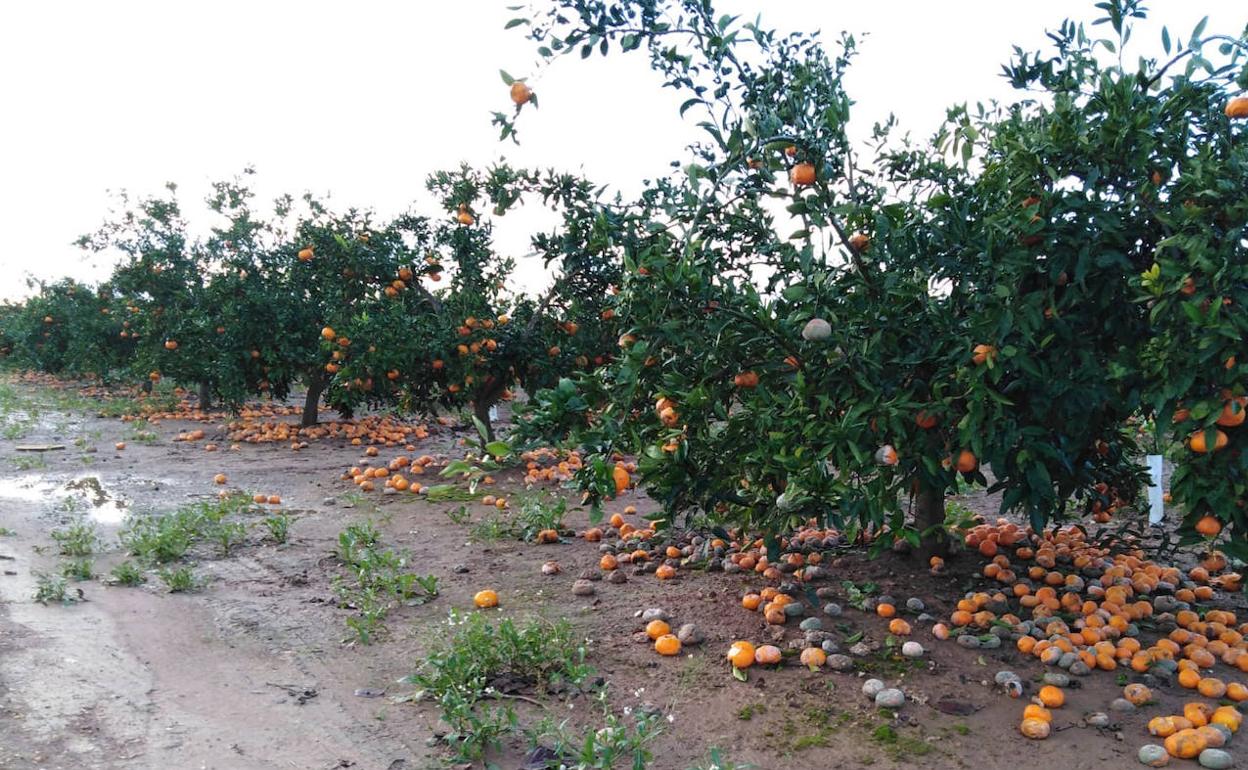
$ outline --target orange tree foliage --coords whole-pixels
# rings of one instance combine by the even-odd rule
[[[1131,418],[1141,415],[1168,427],[1179,403],[1191,410],[1170,435],[1178,439],[1213,423],[1227,401],[1245,393],[1242,365],[1232,358],[1245,326],[1245,135],[1223,112],[1230,96],[1244,86],[1242,38],[1193,34],[1170,61],[1116,59],[1143,11],[1133,0],[1103,4],[1109,37],[1093,38],[1071,21],[1050,34],[1051,52],[1017,55],[1004,70],[1020,97],[991,110],[956,107],[930,143],[896,138],[892,119],[856,143],[846,133],[853,106],[842,85],[857,43],[843,35],[830,55],[812,35],[783,35],[714,11],[709,2],[561,0],[525,23],[543,58],[642,51],[706,132],[675,173],[650,185],[619,226],[627,275],[621,298],[624,356],[611,368],[539,393],[525,430],[548,438],[570,435],[592,451],[580,481],[595,495],[611,494],[612,452],[637,452],[644,486],[663,503],[667,519],[702,510],[718,520],[776,533],[814,517],[854,534],[866,529],[940,549],[945,497],[964,475],[1000,493],[1001,509],[1025,512],[1037,529],[1071,509],[1106,512],[1131,499],[1142,481]],[[1182,450],[1172,488],[1191,522],[1208,511],[1243,531],[1248,437],[1235,431],[1226,450],[1202,456]],[[514,134],[514,118],[498,115],[505,136]]]

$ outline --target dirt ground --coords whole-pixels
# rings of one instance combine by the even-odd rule
[[[709,746],[753,767],[999,768],[1016,767],[1109,768],[1133,767],[1147,718],[1184,700],[1175,690],[1161,690],[1158,708],[1113,716],[1110,728],[1087,727],[1084,713],[1107,710],[1123,685],[1112,673],[1083,677],[1055,718],[1056,736],[1030,743],[1016,732],[1022,706],[990,686],[995,672],[1010,668],[1029,680],[1040,676],[1040,664],[1012,649],[970,650],[932,639],[928,627],[916,624],[916,637],[931,653],[913,668],[881,656],[864,656],[853,674],[801,669],[753,670],[748,683],[734,680],[722,657],[732,639],[771,640],[777,632],[740,607],[741,593],[766,582],[756,575],[686,572],[670,583],[631,573],[626,584],[595,583],[596,596],[574,597],[570,585],[582,572],[596,572],[597,545],[580,540],[539,546],[509,540],[470,544],[472,522],[454,523],[448,514],[462,503],[435,504],[411,495],[370,494],[364,502],[339,475],[362,458],[361,448],[326,439],[296,453],[281,444],[247,445],[229,452],[223,424],[166,422],[153,427],[155,440],[137,441],[133,424],[87,414],[45,411],[24,436],[0,440],[0,526],[12,532],[0,537],[0,768],[249,768],[445,768],[436,708],[404,699],[413,687],[400,681],[417,667],[430,644],[447,637],[449,610],[471,611],[473,593],[486,586],[499,590],[501,616],[567,618],[590,642],[589,664],[608,682],[615,707],[654,705],[666,716],[652,768],[683,770],[705,760]],[[60,560],[49,532],[84,516],[96,522],[104,544],[93,565],[100,576],[124,559],[116,535],[123,518],[217,496],[214,474],[227,474],[229,489],[280,495],[293,523],[284,546],[263,540],[257,518],[244,546],[225,559],[199,546],[190,560],[206,585],[198,592],[170,594],[153,575],[143,587],[110,587],[100,578],[71,585],[84,599],[65,606],[33,602],[38,572],[58,572]],[[388,636],[370,645],[354,644],[330,585],[339,568],[332,554],[338,533],[350,523],[376,523],[387,546],[410,551],[416,571],[440,577],[441,594],[427,605],[399,609],[387,619]],[[872,561],[850,554],[832,563],[830,584],[873,582],[900,601],[919,596],[939,618],[974,584],[979,558],[952,559],[949,574],[936,579],[906,556],[889,554]],[[697,623],[706,641],[675,658],[662,658],[636,639],[639,609],[663,607],[680,623]],[[553,714],[580,724],[594,715],[586,695],[519,703],[522,722]],[[859,692],[868,674],[904,688],[911,700],[892,723]],[[881,643],[886,621],[847,607],[841,633]],[[439,426],[417,451],[457,457],[459,433]],[[491,759],[500,769],[521,769],[527,747],[517,740]],[[199,427],[224,450],[209,453],[198,443],[172,442],[177,432]],[[655,505],[634,491],[612,504],[612,512],[632,503],[644,513]],[[523,491],[516,475],[503,475],[494,491],[508,495]],[[579,530],[588,525],[587,511],[573,506],[566,523]],[[780,632],[779,646],[802,635],[794,623]],[[18,452],[31,444],[61,444],[63,450]],[[971,495],[966,505],[995,511],[992,501]],[[553,558],[563,573],[544,577],[539,567]],[[888,722],[896,739],[882,740],[876,730]],[[28,398],[41,398],[34,386],[17,385]],[[483,506],[469,504],[475,522],[485,515]]]

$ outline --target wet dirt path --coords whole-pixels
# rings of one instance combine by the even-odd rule
[[[200,446],[170,446],[165,436],[150,444],[133,442],[133,431],[114,419],[40,420],[18,440],[0,442],[0,570],[0,768],[369,768],[417,767],[425,751],[421,738],[399,734],[377,716],[378,704],[355,696],[355,690],[377,686],[378,673],[343,658],[340,619],[331,626],[323,618],[334,611],[323,582],[306,576],[310,554],[327,550],[343,510],[322,522],[323,494],[314,481],[339,464],[328,451],[286,455],[271,447],[213,454],[208,464]],[[204,561],[196,565],[212,589],[190,594],[167,594],[153,575],[142,588],[108,587],[100,577],[123,559],[116,533],[131,510],[163,510],[215,494],[209,479],[220,470],[247,487],[282,494],[302,515],[291,547],[256,546],[228,559]],[[73,603],[45,606],[33,601],[40,573],[55,574],[63,562],[49,533],[77,521],[94,523],[100,543],[92,562],[97,579],[67,584]],[[408,668],[398,659],[384,675],[383,689]],[[34,453],[17,451],[16,446],[62,444],[65,449]],[[126,450],[116,451],[114,443],[129,438]],[[259,452],[271,455],[263,465],[255,462]]]

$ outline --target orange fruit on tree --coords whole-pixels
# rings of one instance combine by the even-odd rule
[[[955,465],[958,471],[964,473],[973,472],[978,466],[978,461],[974,453],[969,450],[962,450],[957,457]]]
[[[514,81],[510,87],[510,98],[518,107],[528,102],[532,97],[533,93],[530,87],[522,81]]]
[[[995,358],[997,354],[997,350],[995,346],[980,343],[973,348],[972,355],[973,364],[981,365]]]
[[[927,430],[935,427],[938,423],[938,419],[934,414],[921,410],[915,415],[915,424],[922,429]]]
[[[759,378],[756,372],[752,371],[745,371],[734,376],[734,385],[739,388],[747,389],[756,387],[759,382]]]
[[[1204,429],[1193,433],[1189,438],[1188,444],[1190,449],[1197,454],[1203,454],[1209,452]],[[1228,443],[1229,439],[1226,433],[1220,430],[1216,430],[1213,451],[1218,451],[1224,448]]]
[[[1216,421],[1216,424],[1223,427],[1235,427],[1240,425],[1245,422],[1245,417],[1248,416],[1247,399],[1240,397],[1241,398],[1229,399],[1225,402],[1223,409]]]
[[[1195,528],[1198,533],[1207,537],[1215,537],[1220,533],[1222,526],[1221,522],[1211,514],[1207,514],[1197,521]]]
[[[1248,97],[1236,97],[1228,101],[1224,111],[1227,117],[1233,119],[1239,119],[1248,118]]]
[[[857,252],[863,252],[867,251],[870,245],[870,238],[865,234],[860,232],[856,232],[849,237],[848,242],[849,246]]]
[[[310,261],[313,257],[314,253],[312,247],[305,247],[298,252],[297,257],[300,261],[305,262]]]
[[[816,178],[816,171],[814,165],[808,162],[803,162],[795,165],[790,172],[790,179],[795,186],[807,186],[813,184]]]

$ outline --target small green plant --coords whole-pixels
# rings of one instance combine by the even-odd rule
[[[516,531],[515,524],[503,511],[496,509],[491,509],[487,516],[473,525],[469,532],[469,539],[475,543],[491,543],[502,539],[514,537]]]
[[[150,565],[166,564],[182,558],[193,545],[207,537],[219,535],[218,527],[228,516],[247,510],[251,503],[247,496],[235,494],[222,499],[189,504],[164,515],[154,516],[131,516],[119,536],[123,547],[143,564]],[[230,533],[231,540],[235,533]]]
[[[931,744],[898,731],[888,724],[881,724],[872,731],[870,735],[871,740],[879,745],[894,759],[924,756],[930,753],[933,749]]]
[[[245,542],[246,538],[246,528],[242,522],[223,522],[216,525],[211,532],[212,539],[217,543],[223,557],[228,557],[234,548]]]
[[[458,525],[462,525],[470,521],[471,517],[470,513],[465,505],[461,505],[456,509],[449,509],[445,512],[452,522]]]
[[[137,586],[146,582],[146,577],[140,568],[131,561],[127,560],[114,567],[111,571],[111,582],[118,585],[129,586]]]
[[[658,713],[637,711],[625,706],[621,714],[614,713],[607,700],[607,691],[604,687],[598,694],[597,701],[602,713],[602,726],[588,728],[583,734],[569,731],[567,720],[557,726],[545,721],[540,732],[530,738],[531,742],[543,746],[545,741],[551,742],[550,753],[552,757],[545,766],[551,770],[568,767],[602,770],[616,768],[618,764],[644,770],[654,758],[648,745],[661,734],[663,727],[662,718]]]
[[[156,433],[148,429],[148,422],[141,418],[130,423],[125,437],[127,441],[131,441],[142,444],[153,444],[159,439]]]
[[[53,530],[50,534],[53,540],[57,543],[60,554],[70,556],[87,556],[93,553],[98,543],[98,536],[94,524],[86,521],[78,521],[64,529]]]
[[[955,500],[950,499],[946,501],[945,529],[949,531],[963,531],[975,525],[975,513],[964,505]]]
[[[426,576],[416,576],[415,580],[417,584],[425,594],[430,597],[435,597],[439,594],[438,585],[439,580],[437,576],[432,575]]]
[[[520,539],[530,542],[537,538],[538,533],[544,530],[562,530],[564,526],[563,521],[567,506],[566,501],[562,498],[556,498],[552,501],[551,496],[544,492],[540,494],[523,496],[518,502],[513,528]]]
[[[865,583],[860,586],[851,581],[842,581],[842,587],[846,593],[847,601],[850,605],[860,610],[864,610],[867,602],[878,590],[878,585],[874,583],[870,582]]]
[[[16,456],[12,458],[12,462],[15,468],[20,471],[25,471],[43,469],[47,467],[47,462],[45,458],[42,454],[26,454]],[[12,440],[20,439],[23,436],[7,436],[6,434],[5,438]]]
[[[16,531],[6,527],[0,527],[0,536],[11,536],[16,535]]]
[[[353,564],[357,561],[359,552],[363,549],[372,549],[380,539],[380,534],[370,521],[363,524],[351,525],[339,534],[338,543],[336,554],[339,560],[347,564]]]
[[[460,761],[475,761],[505,733],[515,729],[517,719],[510,707],[482,703],[503,698],[489,684],[501,675],[530,682],[536,687],[548,687],[557,683],[576,685],[587,679],[593,670],[585,664],[586,646],[566,621],[553,622],[533,618],[518,626],[509,618],[495,626],[482,614],[462,616],[452,611],[447,622],[454,636],[429,652],[422,667],[406,680],[420,688],[417,697],[437,702],[449,731],[444,740]]]
[[[270,538],[279,544],[283,544],[287,542],[289,529],[291,518],[288,514],[281,513],[266,517],[263,521],[264,526],[267,528]]]
[[[70,592],[66,578],[61,576],[38,573],[36,577],[36,590],[34,596],[34,600],[44,605],[55,602],[63,605],[67,605],[82,600],[82,590],[76,589]]]
[[[79,558],[63,562],[61,570],[62,576],[70,580],[79,581],[85,581],[94,578],[93,567],[93,563],[90,559],[84,558]]]
[[[27,436],[33,428],[34,424],[34,420],[14,420],[6,424],[2,432],[3,436],[6,440],[13,441],[21,439]],[[43,460],[42,455],[34,455],[34,457],[41,461]],[[18,460],[25,459],[19,457]]]
[[[200,582],[195,576],[191,568],[187,566],[183,566],[176,569],[162,568],[158,574],[170,593],[189,592],[196,590],[200,587]]]
[[[464,490],[452,484],[443,484],[429,487],[426,492],[426,498],[430,503],[453,502],[467,502],[479,499],[482,495],[476,491]]]
[[[348,627],[354,631],[359,642],[369,645],[384,628],[384,621],[393,604],[414,605],[426,603],[438,595],[436,576],[420,576],[407,571],[408,554],[379,548],[380,534],[372,524],[351,525],[339,535],[337,554],[349,573],[335,578],[332,584],[341,606],[355,610],[357,614],[347,620]]]

